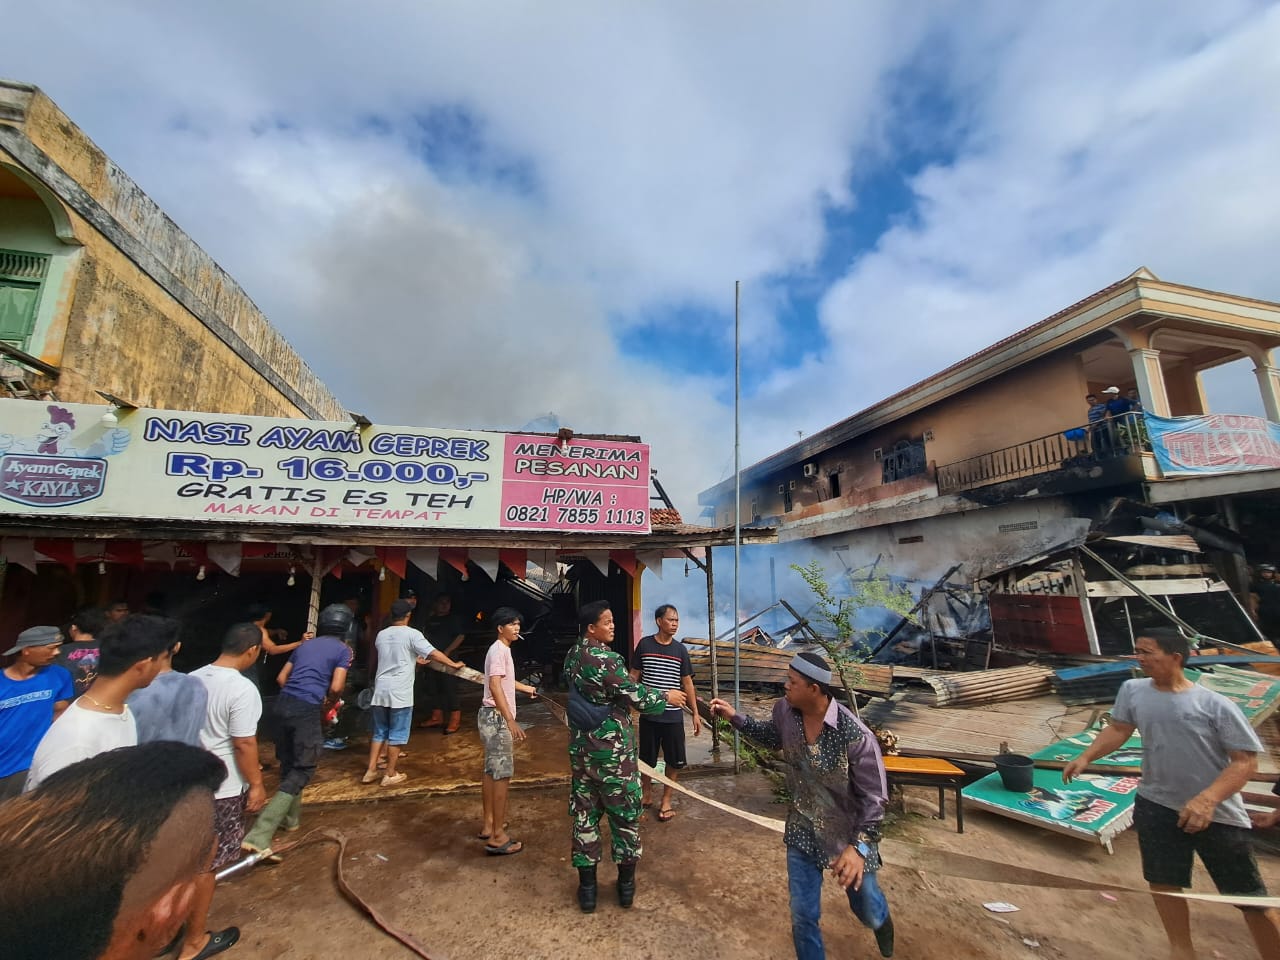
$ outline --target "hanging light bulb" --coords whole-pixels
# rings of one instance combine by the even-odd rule
[[[380,568],[379,575],[379,581],[385,581],[386,577],[386,569],[385,565]]]
[[[287,581],[287,585],[291,587],[296,584],[295,571],[294,565],[289,565],[289,573]]]
[[[105,575],[106,571],[106,567],[105,562],[99,560],[98,567],[98,571],[99,575]]]
[[[203,581],[206,577],[206,567],[202,563],[199,567],[196,577],[197,581]]]

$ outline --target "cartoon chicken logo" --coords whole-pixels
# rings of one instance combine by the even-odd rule
[[[0,453],[36,454],[46,456],[62,456],[92,458],[102,458],[120,453],[129,443],[130,433],[127,429],[117,428],[108,429],[101,438],[82,449],[70,445],[68,441],[76,426],[74,414],[66,408],[51,404],[47,407],[48,417],[42,427],[30,438],[16,438],[10,434],[0,434]]]
[[[76,427],[75,415],[65,407],[49,404],[47,420],[32,436],[18,438],[11,434],[0,434],[0,498],[35,507],[54,507],[83,502],[100,496],[104,488],[107,469],[105,458],[118,454],[126,448],[130,440],[130,430],[117,427],[106,429],[101,436],[82,447],[70,443]]]

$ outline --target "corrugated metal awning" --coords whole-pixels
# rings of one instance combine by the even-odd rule
[[[1185,535],[1126,535],[1124,536],[1108,536],[1105,540],[1115,542],[1122,542],[1151,547],[1167,549],[1182,552],[1198,553],[1202,552],[1200,547],[1193,537]]]

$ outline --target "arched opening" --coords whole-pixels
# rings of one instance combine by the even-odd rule
[[[59,202],[42,186],[14,167],[0,163],[0,342],[56,365],[61,352],[62,332],[66,318],[57,316],[59,304],[69,303],[68,288],[73,276],[70,268],[80,249],[67,214]]]

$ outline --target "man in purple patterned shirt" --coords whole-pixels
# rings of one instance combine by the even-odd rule
[[[894,930],[888,903],[875,878],[880,865],[878,842],[888,790],[884,765],[877,740],[870,730],[833,696],[830,666],[819,654],[801,653],[791,661],[783,699],[776,702],[770,721],[755,720],[735,711],[731,704],[718,698],[710,702],[713,715],[728,718],[734,727],[759,744],[780,750],[787,767],[787,786],[791,801],[784,833],[787,861],[793,939],[798,960],[824,960],[825,951],[819,926],[823,871],[829,868],[846,892],[853,911],[863,925],[873,930],[882,957],[893,956]]]

